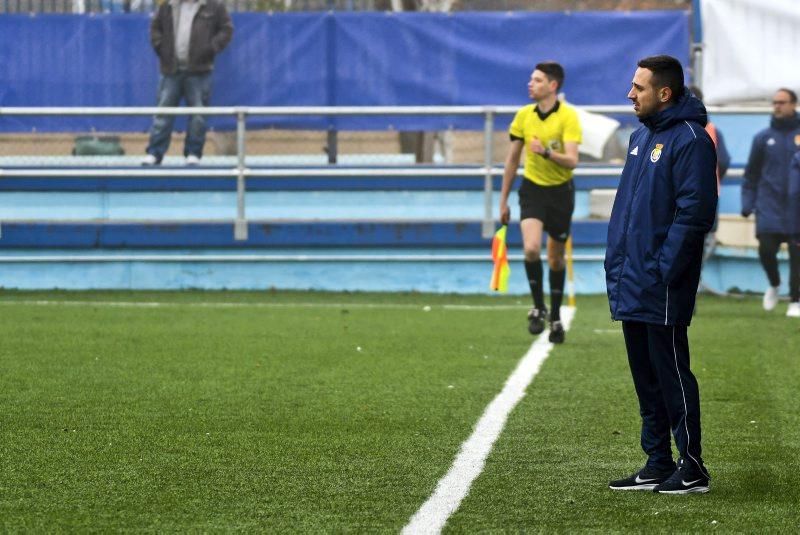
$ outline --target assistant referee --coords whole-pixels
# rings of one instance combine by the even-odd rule
[[[578,162],[578,149],[582,136],[577,110],[557,98],[564,81],[564,69],[559,63],[550,61],[537,64],[528,83],[529,96],[535,103],[523,107],[516,114],[509,129],[511,143],[506,159],[500,199],[500,219],[502,224],[509,224],[510,210],[507,203],[510,190],[517,173],[523,148],[525,152],[524,178],[519,193],[520,219],[526,270],[534,307],[528,312],[528,331],[535,336],[543,332],[547,315],[542,286],[543,270],[540,255],[543,230],[548,233],[547,251],[551,305],[549,314],[550,328],[549,340],[554,343],[564,343],[564,329],[559,317],[565,281],[565,245],[569,236],[575,200],[575,189],[572,181],[573,171]]]

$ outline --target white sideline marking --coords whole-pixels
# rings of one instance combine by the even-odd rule
[[[396,309],[423,310],[425,305],[421,304],[377,303],[318,303],[308,302],[286,303],[250,302],[147,302],[54,300],[0,299],[0,305],[57,306],[126,308],[192,307],[197,308],[330,308],[337,309],[341,308],[368,309]],[[528,305],[489,305],[433,304],[432,309],[440,308],[446,310],[483,311],[527,309]]]
[[[494,443],[502,431],[510,413],[523,397],[528,386],[537,374],[554,346],[547,340],[549,331],[545,330],[535,341],[506,382],[502,390],[487,407],[471,435],[462,445],[459,452],[447,474],[439,481],[434,492],[413,516],[401,532],[405,535],[428,534],[439,534],[449,518],[458,508],[461,502],[467,495],[472,483],[482,471]],[[576,310],[571,307],[562,307],[562,320],[565,330],[568,330]]]

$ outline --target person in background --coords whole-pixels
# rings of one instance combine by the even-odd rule
[[[797,94],[786,87],[776,91],[772,101],[773,113],[770,126],[757,134],[754,138],[744,174],[745,179],[742,186],[742,217],[748,217],[754,212],[756,216],[756,233],[759,243],[759,258],[768,279],[769,286],[764,294],[762,303],[765,310],[770,311],[776,307],[779,297],[780,277],[777,256],[781,243],[788,243],[790,259],[790,304],[786,316],[800,317],[800,303],[798,297],[800,290],[800,248],[793,246],[790,236],[790,221],[796,214],[791,213],[798,208],[789,203],[789,177],[790,165],[795,154],[800,148],[800,117],[797,112]]]
[[[800,318],[800,150],[794,154],[790,167],[788,191],[787,197],[789,218],[788,223],[788,243],[790,258],[790,301],[787,311],[787,317]]]
[[[642,423],[640,444],[647,457],[646,465],[631,476],[608,483],[612,490],[648,490],[668,494],[704,493],[709,491],[710,476],[702,460],[699,387],[690,367],[688,328],[692,318],[701,270],[705,235],[712,228],[717,206],[717,162],[715,147],[705,128],[707,116],[704,104],[685,88],[683,69],[679,61],[671,56],[660,55],[639,60],[628,95],[642,126],[631,134],[628,156],[621,176],[608,227],[608,243],[604,265],[611,316],[621,322]],[[672,456],[670,429],[680,455],[676,464]]]
[[[729,168],[731,160],[730,154],[728,150],[721,130],[713,123],[709,120],[705,127],[705,129],[713,141],[717,155],[717,191],[719,196],[721,193],[721,184]],[[715,218],[713,227],[706,237],[705,241],[703,259],[705,261],[713,255],[717,245],[716,234],[719,220],[718,213]],[[689,91],[702,102],[704,99],[702,91],[696,86],[690,86]],[[703,285],[701,280],[701,290]]]
[[[565,282],[565,245],[569,237],[575,201],[575,188],[572,180],[573,170],[578,165],[578,149],[582,136],[577,111],[567,103],[558,100],[558,92],[564,81],[564,69],[559,63],[549,61],[537,64],[528,83],[528,95],[535,103],[522,107],[516,114],[509,128],[511,144],[506,158],[500,198],[500,222],[505,225],[510,221],[510,210],[507,203],[513,181],[516,177],[521,155],[525,151],[524,177],[519,191],[520,219],[526,271],[534,307],[528,312],[528,331],[537,336],[544,331],[545,321],[550,320],[549,340],[553,343],[564,343],[565,335],[560,316],[560,310]],[[548,233],[547,247],[551,307],[548,319],[543,294],[543,272],[540,254],[543,231]]]
[[[184,98],[188,107],[205,107],[209,105],[215,56],[227,46],[233,36],[233,25],[224,3],[218,0],[169,0],[160,5],[151,23],[150,31],[151,43],[159,59],[161,75],[158,90],[158,107],[176,107]],[[150,133],[149,143],[141,165],[159,165],[169,147],[175,115],[160,115],[155,117]],[[202,157],[206,130],[205,118],[201,115],[192,115],[189,119],[184,148],[185,161],[187,165],[197,165]]]
[[[731,157],[726,145],[722,131],[713,123],[709,120],[705,127],[706,132],[708,133],[712,140],[716,149],[717,155],[717,174],[718,194],[721,190],[721,183],[730,167]],[[690,86],[690,92],[701,101],[705,100],[702,92],[697,86]]]

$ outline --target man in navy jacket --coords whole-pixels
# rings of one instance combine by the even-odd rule
[[[788,243],[790,259],[790,303],[786,313],[788,317],[800,317],[800,150],[794,154],[790,167],[787,199],[788,219]]]
[[[704,129],[707,119],[705,106],[683,86],[683,69],[678,60],[669,56],[652,56],[639,61],[628,96],[642,125],[631,135],[628,156],[620,181],[609,224],[605,266],[608,296],[613,319],[622,321],[627,353],[642,416],[641,445],[648,458],[644,468],[629,477],[611,482],[609,488],[679,494],[709,491],[710,477],[702,462],[698,384],[691,371],[687,332],[691,320],[700,276],[704,239],[714,222],[718,196],[716,178],[717,159],[713,142]],[[679,455],[677,466],[672,456],[670,430],[675,439]]]
[[[770,284],[763,297],[763,308],[768,311],[774,310],[778,302],[780,279],[777,256],[781,243],[788,242],[790,257],[790,303],[786,316],[800,317],[800,248],[792,237],[791,226],[797,207],[789,202],[791,185],[789,181],[790,166],[794,155],[800,148],[800,116],[796,113],[797,95],[793,90],[784,88],[777,90],[773,98],[773,114],[770,127],[760,132],[755,136],[744,174],[745,180],[742,187],[742,216],[747,217],[755,211],[756,217],[756,232],[759,242],[759,257]]]

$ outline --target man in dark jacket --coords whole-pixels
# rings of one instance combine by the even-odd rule
[[[774,310],[778,302],[780,279],[777,256],[781,243],[789,243],[790,261],[790,305],[786,315],[800,318],[800,248],[794,246],[790,234],[790,227],[793,205],[788,202],[790,165],[794,154],[800,149],[800,116],[796,113],[797,96],[793,90],[781,88],[773,96],[773,114],[770,127],[760,132],[755,136],[744,174],[745,180],[742,187],[742,216],[747,217],[755,211],[756,217],[756,232],[759,242],[759,257],[770,284],[763,297],[763,308],[768,311]]]
[[[211,79],[215,56],[225,48],[232,38],[233,26],[229,15],[223,3],[218,0],[170,0],[160,5],[151,23],[151,43],[159,58],[161,76],[158,91],[158,107],[176,107],[183,97],[189,107],[204,107],[209,105],[211,89]],[[160,115],[155,117],[150,133],[150,139],[142,165],[159,165],[169,146],[175,116]],[[189,166],[198,164],[202,155],[206,132],[205,120],[202,115],[192,115],[189,120],[184,147],[184,155]]]
[[[790,317],[800,318],[800,150],[794,154],[790,167],[787,199],[788,221],[788,243],[790,259],[790,301],[786,315]]]
[[[641,445],[648,457],[645,467],[629,477],[610,482],[610,489],[651,490],[663,493],[682,494],[708,491],[710,477],[702,462],[701,448],[699,394],[697,382],[691,371],[687,332],[692,316],[701,268],[704,239],[713,224],[717,205],[716,158],[714,144],[704,128],[707,118],[705,106],[683,86],[683,70],[678,60],[669,56],[654,56],[640,60],[628,95],[642,124],[631,136],[628,156],[620,181],[609,224],[605,266],[608,296],[613,319],[622,321],[627,353],[642,416]],[[670,428],[679,453],[677,467],[672,457]]]

